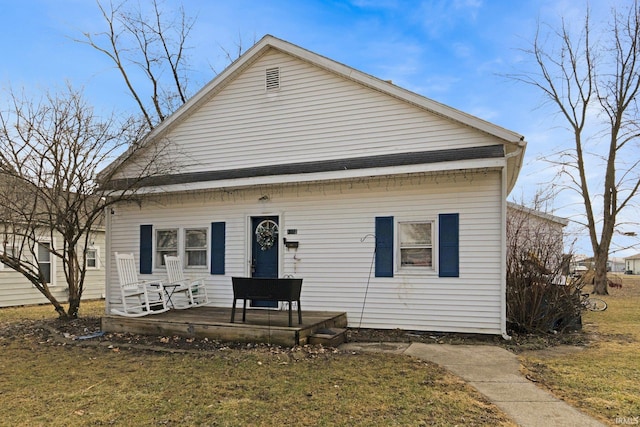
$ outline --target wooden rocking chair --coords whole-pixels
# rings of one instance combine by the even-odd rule
[[[115,253],[116,263],[119,277],[122,305],[122,310],[112,308],[110,313],[128,317],[137,317],[165,312],[169,309],[166,299],[165,291],[160,281],[143,281],[138,279],[135,260],[133,254],[121,254]]]
[[[197,279],[189,279],[185,278],[183,270],[183,265],[180,257],[164,255],[165,265],[167,270],[168,282],[166,286],[171,295],[171,303],[174,308],[181,309],[203,305],[209,303],[205,282],[203,278]],[[176,304],[174,301],[174,296],[179,296],[183,294],[186,300],[186,304]]]

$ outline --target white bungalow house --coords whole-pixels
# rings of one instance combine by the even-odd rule
[[[150,157],[166,146],[164,158],[174,161],[174,172],[147,178],[138,203],[116,205],[107,218],[107,255],[106,296],[107,310],[120,304],[114,252],[133,253],[140,264],[141,278],[165,279],[163,254],[179,254],[191,274],[206,275],[209,296],[215,306],[230,307],[232,303],[231,277],[303,277],[301,305],[306,310],[346,311],[350,326],[372,328],[400,328],[408,330],[465,332],[506,335],[505,304],[506,198],[517,179],[526,146],[523,136],[436,102],[272,36],[265,36],[152,132],[143,143]],[[144,153],[135,159],[114,161],[101,175],[105,186],[118,187],[120,181],[136,175],[145,158]]]

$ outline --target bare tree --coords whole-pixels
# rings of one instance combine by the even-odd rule
[[[118,4],[96,1],[107,26],[107,30],[97,33],[84,32],[84,39],[79,41],[87,44],[105,55],[112,61],[122,77],[127,89],[135,101],[148,127],[152,129],[185,102],[190,95],[188,90],[187,41],[195,20],[187,16],[182,6],[177,12],[168,14],[163,11],[156,0],[151,0],[149,12],[143,11],[140,3],[131,8],[125,0]],[[141,72],[145,79],[136,79],[136,75]]]
[[[131,120],[121,122],[112,117],[106,119],[98,118],[79,92],[69,86],[58,94],[47,94],[34,101],[23,93],[8,92],[9,105],[0,112],[0,262],[20,273],[50,301],[61,318],[77,318],[87,267],[86,256],[88,247],[102,224],[105,208],[114,203],[135,197],[136,189],[144,178],[169,171],[168,161],[160,148],[151,153],[144,152],[145,162],[138,162],[140,174],[118,190],[100,189],[95,179],[97,171],[117,156],[134,156],[142,149],[139,144],[144,126]],[[48,274],[38,262],[38,257],[43,255],[43,250],[47,256],[55,257],[62,264],[68,289],[68,310],[50,293]],[[57,242],[43,247],[42,241]],[[109,172],[111,177],[118,173],[116,169]]]
[[[525,51],[535,60],[538,72],[511,76],[539,89],[549,103],[556,107],[572,134],[573,146],[545,159],[557,166],[559,177],[565,177],[566,188],[579,194],[584,205],[585,219],[583,224],[588,230],[595,261],[594,293],[607,294],[606,268],[610,247],[620,213],[632,204],[640,186],[640,159],[638,147],[639,123],[637,96],[640,89],[640,8],[635,0],[628,9],[622,11],[613,9],[610,22],[602,39],[595,42],[592,32],[594,27],[587,10],[580,34],[574,35],[564,19],[560,27],[543,35],[540,26],[531,48]],[[600,168],[604,172],[596,183],[592,176]]]

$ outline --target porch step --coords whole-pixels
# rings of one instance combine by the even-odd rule
[[[324,328],[316,330],[312,335],[309,336],[308,344],[320,344],[324,346],[331,347],[336,347],[345,342],[346,340],[346,329],[342,328]]]

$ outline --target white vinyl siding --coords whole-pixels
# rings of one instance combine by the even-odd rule
[[[49,304],[48,300],[27,280],[19,273],[5,266],[4,269],[0,268],[0,307],[4,307],[37,304]],[[98,259],[98,269],[88,269],[85,278],[84,288],[82,298],[83,300],[104,298],[105,289],[105,271]],[[68,298],[67,287],[63,270],[59,260],[55,259],[54,264],[53,273],[56,286],[52,286],[50,290],[55,297],[62,302],[66,302]],[[96,234],[92,238],[99,254],[104,253],[105,235],[103,231],[94,233]],[[60,242],[59,237],[54,241]]]
[[[252,167],[379,155],[484,146],[500,143],[495,138],[412,105],[272,49],[200,108],[172,129],[166,138],[171,141],[172,159],[182,159],[179,168],[182,173]],[[265,70],[280,67],[280,87],[276,93],[265,93]]]
[[[351,326],[487,333],[499,334],[501,330],[501,270],[503,251],[501,243],[501,182],[500,171],[479,171],[311,184],[287,185],[240,190],[232,192],[215,191],[192,194],[171,194],[151,197],[141,210],[137,205],[118,206],[112,218],[112,252],[134,252],[139,258],[139,240],[134,232],[142,224],[152,223],[158,229],[175,227],[188,228],[216,221],[226,222],[226,239],[225,276],[208,276],[207,284],[215,306],[230,306],[232,302],[231,276],[249,275],[250,261],[247,224],[249,216],[278,215],[280,222],[280,274],[303,278],[302,307],[306,310],[346,311]],[[439,213],[460,213],[460,278],[441,278],[434,274],[418,275],[397,275],[392,278],[376,278],[370,271],[374,250],[374,233],[376,216],[393,216],[396,222],[415,221],[417,213],[423,218],[437,218]],[[117,274],[114,266],[110,272],[110,297],[117,303]],[[286,249],[281,241],[283,237],[299,243],[298,249]],[[164,279],[164,271],[154,271],[153,278]],[[298,230],[293,236],[285,234],[292,229]],[[367,297],[361,322],[365,291]],[[265,195],[269,196],[268,202],[260,199]]]

